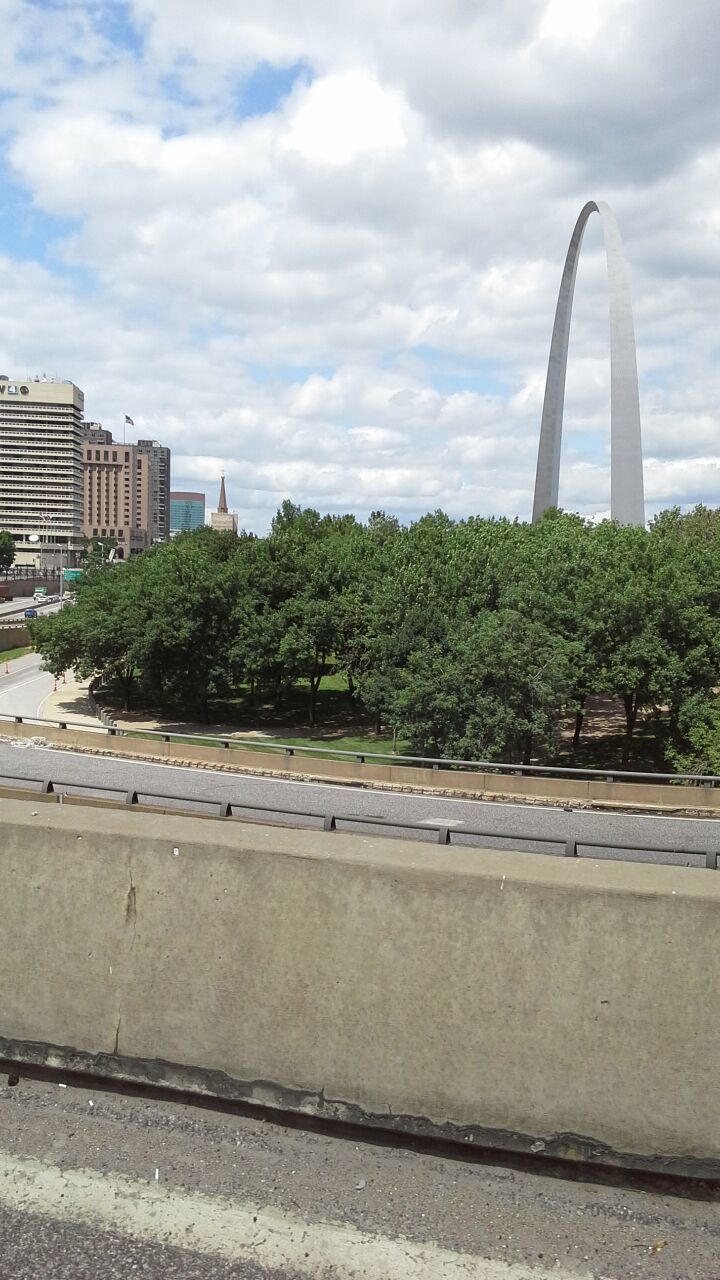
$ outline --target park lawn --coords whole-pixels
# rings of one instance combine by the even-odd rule
[[[349,752],[359,754],[379,754],[391,756],[393,752],[392,738],[368,732],[367,734],[318,734],[312,737],[298,737],[291,734],[268,734],[263,732],[261,736],[244,738],[236,744],[243,749],[260,752],[285,745],[296,748],[311,747],[317,749],[311,754],[320,754],[327,759],[337,756],[339,752]],[[193,735],[193,745],[215,747],[219,740],[233,740],[229,735]],[[142,738],[147,736],[144,732],[125,730],[125,736]],[[185,739],[180,735],[169,733],[170,741],[181,744]]]
[[[21,657],[33,652],[32,646],[22,646],[0,652],[0,661],[5,662]]]
[[[393,756],[393,741],[391,736],[378,735],[369,730],[365,733],[355,733],[346,735],[333,733],[317,733],[312,736],[298,736],[282,734],[264,734],[257,744],[260,749],[267,744],[282,744],[299,748],[306,747],[323,749],[322,754],[328,756],[340,752],[351,752],[359,754],[373,753]],[[394,748],[400,755],[402,743]]]

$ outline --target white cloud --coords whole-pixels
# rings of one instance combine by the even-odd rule
[[[359,157],[400,150],[407,140],[403,126],[403,105],[399,95],[385,90],[364,70],[354,70],[319,78],[304,92],[302,100],[291,118],[284,142],[289,150],[298,152],[309,161],[339,165],[348,164]]]
[[[281,498],[364,513],[381,504],[408,516],[441,504],[454,513],[529,514],[550,330],[563,259],[577,211],[588,197],[611,199],[624,234],[634,289],[649,503],[720,501],[716,448],[720,394],[715,316],[720,275],[720,218],[715,179],[720,151],[720,114],[714,80],[718,37],[701,0],[688,0],[681,12],[667,0],[508,1],[398,0],[395,5],[237,0],[132,0],[139,47],[109,37],[95,18],[117,6],[53,9],[43,30],[36,8],[4,2],[12,21],[0,57],[4,90],[5,168],[22,190],[25,244],[6,198],[0,364],[7,373],[58,372],[84,386],[88,413],[115,426],[129,412],[141,432],[164,438],[174,450],[176,484],[205,487],[212,502],[222,466],[245,524],[262,529]],[[562,502],[589,514],[607,507],[609,380],[606,283],[599,226],[589,225],[578,275],[568,381]],[[278,72],[299,65],[298,81],[244,115],[246,76]]]

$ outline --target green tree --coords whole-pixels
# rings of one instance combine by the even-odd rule
[[[0,571],[7,570],[13,564],[15,557],[15,543],[12,533],[6,530],[0,530]]]
[[[559,708],[565,698],[568,666],[565,643],[542,625],[511,610],[489,611],[453,629],[446,645],[422,643],[412,654],[402,674],[400,686],[392,701],[399,730],[415,754],[471,759],[531,761],[533,753],[545,758],[555,751]]]
[[[141,594],[137,589],[139,573],[137,562],[131,561],[112,569],[85,576],[78,584],[76,603],[57,612],[31,621],[29,625],[32,642],[43,658],[43,667],[58,676],[67,669],[74,668],[83,680],[102,675],[105,679],[116,681],[121,689],[125,707],[129,708],[138,667],[143,655],[142,644],[144,621]]]
[[[697,590],[697,582],[677,541],[636,527],[621,527],[606,521],[594,531],[592,564],[580,600],[586,614],[589,640],[599,664],[598,687],[621,698],[625,714],[625,731],[621,762],[627,765],[640,710],[666,707],[676,723],[680,706],[692,694],[711,687],[718,674],[718,627]]]

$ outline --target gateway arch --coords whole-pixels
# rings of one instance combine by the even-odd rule
[[[582,209],[572,234],[561,282],[552,336],[543,408],[533,507],[533,521],[538,520],[545,510],[558,505],[561,444],[568,347],[577,266],[585,228],[591,213],[598,212],[602,223],[607,265],[609,302],[611,375],[611,518],[625,525],[645,525],[640,417],[635,341],[629,276],[618,226],[614,215],[607,203],[590,201]]]

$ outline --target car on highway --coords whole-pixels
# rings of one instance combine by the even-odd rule
[[[24,617],[27,619],[31,618],[35,618],[38,616],[36,608],[29,608],[24,611]]]

